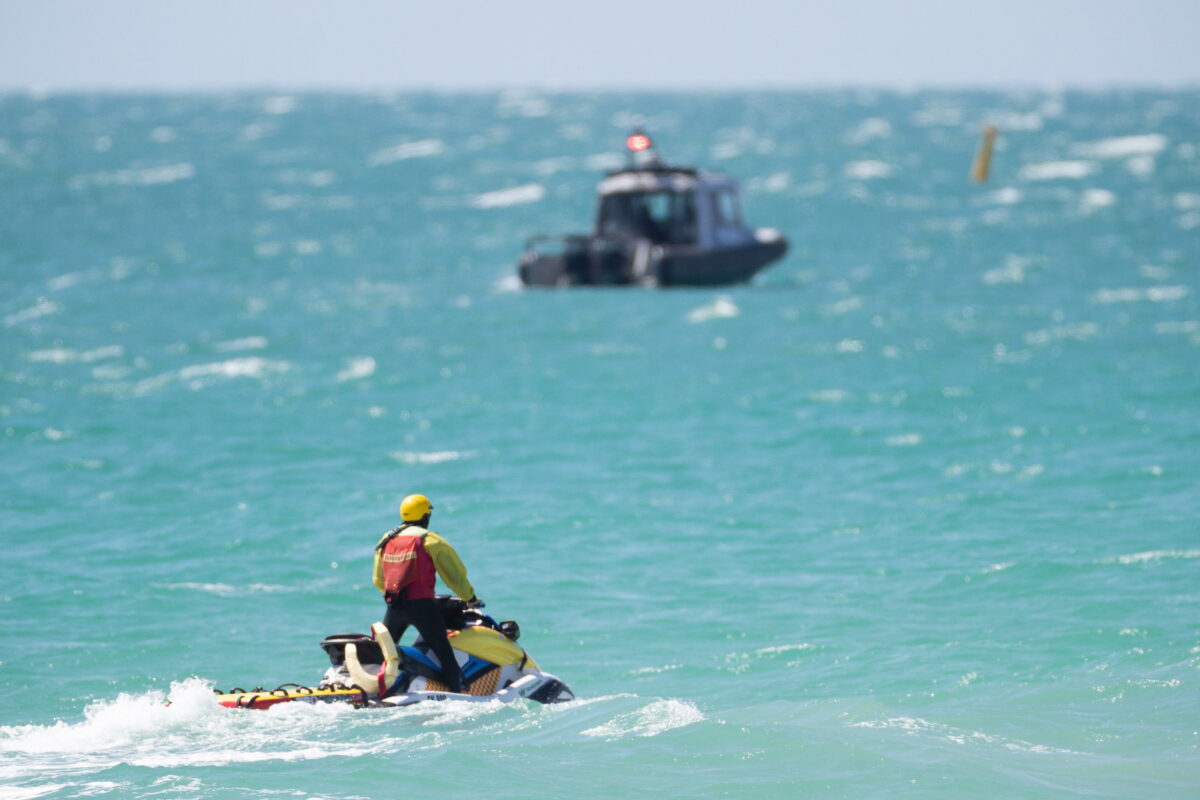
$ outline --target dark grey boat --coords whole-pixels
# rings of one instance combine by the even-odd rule
[[[593,235],[540,235],[529,239],[518,264],[521,283],[533,286],[612,285],[659,286],[709,286],[744,282],[786,253],[787,241],[775,228],[750,228],[743,223],[739,187],[734,179],[717,173],[664,165],[654,153],[649,138],[637,130],[626,141],[634,159],[629,167],[608,173],[598,186],[598,211]]]

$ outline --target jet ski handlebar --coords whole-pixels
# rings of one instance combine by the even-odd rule
[[[442,615],[446,628],[452,630],[461,630],[475,626],[484,626],[498,631],[513,641],[520,637],[520,627],[515,620],[505,620],[497,622],[494,618],[480,611],[486,605],[481,601],[472,606],[457,596],[449,595],[435,595],[435,602]]]

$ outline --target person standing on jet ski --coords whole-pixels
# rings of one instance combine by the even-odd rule
[[[462,690],[460,669],[452,653],[442,617],[434,601],[435,578],[440,575],[447,587],[471,607],[482,605],[467,577],[467,571],[454,549],[442,537],[428,529],[433,507],[424,495],[415,494],[404,498],[400,505],[402,525],[386,533],[375,548],[373,582],[383,594],[388,607],[383,622],[397,645],[409,625],[415,626],[424,640],[437,656],[449,690],[456,693]]]

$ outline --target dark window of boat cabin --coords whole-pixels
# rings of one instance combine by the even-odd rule
[[[694,193],[690,191],[677,192],[656,191],[608,194],[601,201],[597,231],[604,236],[644,238],[658,244],[674,244],[693,243],[696,239],[696,215]]]
[[[735,226],[742,227],[742,219],[739,199],[736,191],[725,189],[713,194],[713,202],[717,224],[724,227]]]

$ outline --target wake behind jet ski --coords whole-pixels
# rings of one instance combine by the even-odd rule
[[[576,699],[569,687],[550,673],[544,672],[517,642],[521,631],[515,621],[498,622],[456,597],[442,596],[436,597],[463,680],[463,693],[448,692],[436,655],[419,637],[413,646],[397,647],[382,622],[372,625],[372,635],[349,633],[329,635],[321,643],[332,664],[316,687],[287,683],[273,689],[234,690],[216,696],[220,705],[231,708],[265,709],[288,701],[349,703],[357,708],[406,706],[421,702],[446,700],[510,702],[522,698],[544,703],[557,703]]]
[[[598,186],[599,205],[592,235],[540,235],[529,239],[517,267],[522,284],[534,286],[620,285],[655,286],[707,286],[744,282],[786,253],[787,240],[773,228],[749,228],[743,221],[738,183],[730,177],[689,167],[669,166],[660,160],[649,137],[638,128],[625,141],[631,156],[629,167],[608,173]]]

